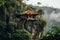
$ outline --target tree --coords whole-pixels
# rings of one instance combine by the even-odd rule
[[[38,2],[36,3],[39,5],[42,3]]]
[[[36,12],[39,14],[41,15],[39,16],[44,15],[44,13],[42,9],[40,9]]]
[[[12,40],[32,40],[32,36],[31,35],[28,31],[24,30],[15,30],[17,31],[13,33],[12,36]]]
[[[44,29],[47,23],[46,21],[42,19],[38,19],[36,22],[37,28],[36,27],[38,38],[41,39]]]
[[[0,26],[1,25],[1,27],[0,27],[2,31],[1,32],[2,35],[0,35],[0,36],[2,36],[2,40],[3,38],[6,38],[6,40],[9,40],[10,38],[11,40],[15,40],[15,39],[17,40],[16,38],[18,37],[18,40],[21,38],[21,40],[31,40],[31,36],[29,35],[29,33],[23,30],[22,32],[20,28],[20,31],[15,29],[19,29],[19,28],[17,28],[17,24],[19,21],[18,20],[16,21],[15,19],[16,19],[15,14],[19,14],[25,11],[25,10],[31,9],[37,12],[37,13],[40,14],[41,17],[44,14],[42,10],[40,10],[40,9],[34,6],[31,5],[27,5],[26,4],[22,2],[23,0],[0,0],[0,2],[1,4],[0,4],[0,12],[1,12],[1,15],[0,16],[3,17],[3,19],[5,21],[1,22]],[[42,28],[41,30],[43,30],[43,27],[46,25],[46,22],[43,20],[38,19],[36,23],[37,23],[37,25],[40,26],[38,28],[40,28],[41,27]],[[22,39],[22,38],[26,38],[26,39]],[[18,26],[18,27],[21,27],[21,26]],[[40,29],[37,29],[39,31]],[[11,37],[14,39],[11,39]],[[36,11],[37,9],[38,11]],[[4,23],[4,22],[6,22]],[[5,25],[5,24],[7,24]],[[22,33],[24,33],[22,34]],[[5,36],[7,36],[5,37]],[[39,3],[38,3],[39,4]],[[17,18],[18,19],[18,18]],[[17,22],[18,21],[18,22]],[[29,35],[29,36],[28,35]]]
[[[60,27],[58,27],[54,26],[53,28],[52,26],[52,30],[49,30],[49,31],[45,33],[45,36],[44,34],[41,40],[59,40],[60,38],[60,34],[59,36],[60,31]]]

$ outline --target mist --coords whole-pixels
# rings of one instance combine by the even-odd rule
[[[56,8],[48,7],[41,7],[43,10],[45,14],[44,15],[47,21],[48,21],[47,26],[45,29],[45,31],[51,30],[52,28],[52,26],[56,26],[59,27],[60,25],[60,9]]]

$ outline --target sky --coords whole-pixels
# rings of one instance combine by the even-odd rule
[[[31,0],[27,1],[25,0],[26,4],[31,4],[35,6],[50,6],[48,7],[60,8],[60,0]],[[41,2],[41,4],[39,5],[37,3],[37,2]]]

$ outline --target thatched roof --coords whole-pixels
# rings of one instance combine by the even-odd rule
[[[28,10],[22,13],[25,14],[36,14],[38,13],[33,10]]]

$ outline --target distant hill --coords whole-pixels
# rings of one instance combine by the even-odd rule
[[[42,8],[45,14],[44,15],[47,21],[48,21],[48,25],[46,26],[49,26],[45,29],[46,31],[52,28],[52,26],[55,26],[60,27],[60,9],[51,7],[47,7],[46,6],[42,7],[39,8]]]

